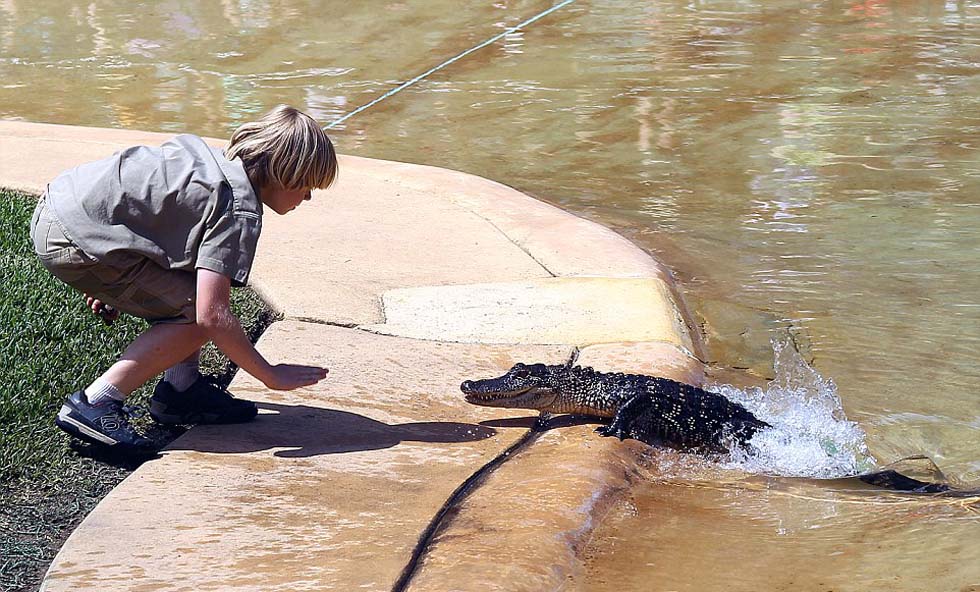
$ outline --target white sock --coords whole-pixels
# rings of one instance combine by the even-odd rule
[[[164,372],[163,379],[179,392],[186,391],[200,376],[198,359],[190,362],[182,362],[168,369]]]
[[[113,400],[123,402],[127,396],[113,385],[100,377],[93,382],[84,392],[86,398],[91,405],[98,405]]]

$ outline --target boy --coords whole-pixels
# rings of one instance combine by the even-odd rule
[[[66,432],[84,440],[136,451],[155,448],[153,442],[135,432],[122,410],[122,401],[147,380],[164,371],[151,399],[150,412],[155,421],[166,424],[246,422],[258,413],[253,403],[235,398],[200,375],[198,368],[200,348],[210,340],[236,364],[272,389],[289,390],[319,382],[328,372],[326,368],[286,364],[271,365],[251,344],[229,306],[230,287],[245,285],[255,253],[264,205],[282,216],[310,198],[312,188],[327,188],[337,176],[337,159],[330,139],[311,117],[291,107],[279,106],[257,120],[237,128],[226,151],[208,147],[200,137],[182,134],[158,147],[137,146],[63,173],[50,183],[34,214],[30,230],[38,258],[53,275],[83,293],[92,310],[110,324],[120,311],[147,319],[152,325],[129,345],[117,362],[86,388],[68,396],[55,421]]]

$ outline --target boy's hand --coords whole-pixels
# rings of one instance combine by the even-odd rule
[[[263,383],[269,388],[275,390],[290,390],[314,384],[324,379],[328,373],[328,369],[316,366],[312,366],[289,364],[278,364],[271,367],[270,376]]]
[[[103,321],[107,326],[111,326],[120,316],[120,311],[111,306],[104,303],[102,301],[88,295],[89,294],[84,294],[87,306],[89,306],[93,312],[95,314],[101,317]]]

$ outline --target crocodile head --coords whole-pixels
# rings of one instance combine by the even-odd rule
[[[460,387],[469,403],[484,406],[543,410],[548,411],[552,409],[559,395],[553,375],[561,366],[549,366],[542,364],[529,365],[518,363],[502,376],[483,380],[464,381]]]

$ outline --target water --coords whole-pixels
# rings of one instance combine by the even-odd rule
[[[866,435],[858,424],[847,419],[835,384],[806,363],[787,336],[773,341],[775,377],[763,388],[716,385],[707,388],[742,404],[773,426],[758,432],[746,446],[736,447],[730,455],[709,459],[672,451],[651,449],[638,489],[603,519],[583,553],[586,558],[585,572],[575,590],[604,592],[615,590],[726,590],[861,591],[875,589],[902,590],[976,590],[978,557],[968,541],[975,534],[980,514],[980,496],[957,500],[879,490],[848,478],[880,467],[868,450]],[[901,473],[928,481],[946,480],[927,458],[896,463]]]
[[[931,457],[950,477],[971,483],[980,479],[980,363],[980,151],[980,2],[917,0],[826,1],[752,0],[579,1],[354,117],[332,133],[344,153],[446,166],[495,179],[617,229],[670,265],[707,338],[709,363],[766,381],[774,378],[772,336],[789,332],[813,371],[833,379],[837,393],[801,415],[813,437],[797,459],[775,453],[726,468],[664,453],[649,476],[650,484],[596,532],[582,590],[659,589],[967,590],[980,583],[977,515],[947,503],[857,493],[826,482],[759,475],[792,473],[813,463],[816,476],[861,466],[865,454],[883,462],[918,453]],[[531,0],[326,3],[305,0],[202,3],[171,0],[156,3],[0,0],[0,116],[38,121],[201,133],[225,138],[237,124],[279,102],[295,104],[328,123],[442,61],[550,6]],[[827,439],[842,448],[828,467],[815,461]]]

